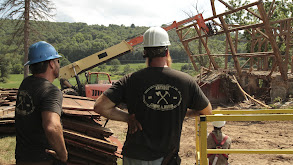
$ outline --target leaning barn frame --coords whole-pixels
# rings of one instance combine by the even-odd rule
[[[251,3],[238,8],[233,8],[223,1],[219,0],[222,4],[226,6],[229,10],[221,14],[217,14],[215,8],[215,0],[211,0],[213,16],[204,20],[207,21],[211,21],[219,30],[215,35],[226,34],[226,48],[224,53],[220,54],[212,54],[209,48],[208,42],[208,38],[213,36],[204,33],[198,26],[196,22],[183,27],[178,28],[176,31],[195,70],[203,69],[211,71],[214,70],[233,73],[244,87],[253,88],[253,86],[258,86],[259,82],[258,80],[266,81],[269,89],[274,93],[274,88],[276,88],[277,94],[271,94],[275,97],[286,97],[290,94],[293,94],[293,91],[290,86],[292,86],[291,78],[293,71],[293,52],[292,50],[293,44],[292,40],[293,36],[293,18],[289,18],[276,21],[270,21],[270,17],[274,11],[274,0],[273,1],[268,12],[266,13],[262,0]],[[223,17],[242,10],[245,10],[250,13],[260,21],[258,23],[247,25],[228,25]],[[251,36],[251,48],[249,53],[241,53],[237,52],[237,48],[239,40],[238,35],[240,31],[247,31]],[[190,45],[195,43],[194,40],[198,40],[204,48],[206,53],[202,54],[193,54],[190,49]],[[210,65],[209,68],[199,67],[196,62],[198,57],[208,56]],[[232,57],[234,64],[234,68],[228,68],[228,56]],[[221,68],[217,62],[216,58],[224,58],[225,64]],[[281,51],[280,47],[278,46],[285,43],[285,51]],[[240,65],[239,58],[246,59],[244,64]],[[288,65],[291,65],[291,75],[288,71]],[[252,7],[256,8],[258,12],[252,11]],[[235,33],[232,38],[231,33]],[[281,76],[281,78],[275,79],[275,78]],[[253,81],[248,80],[253,78]]]

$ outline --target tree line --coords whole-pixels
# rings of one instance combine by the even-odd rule
[[[31,21],[31,26],[35,30],[30,33],[30,38],[29,43],[31,44],[42,40],[52,44],[63,57],[61,60],[61,67],[103,50],[121,42],[121,41],[131,39],[143,34],[149,27],[136,26],[133,24],[129,26],[110,24],[109,26],[99,25],[88,25],[84,23],[51,22],[47,21]],[[22,37],[17,35],[12,41],[11,37],[16,29],[17,20],[0,19],[0,67],[1,77],[5,77],[9,74],[19,74],[23,73],[23,69],[24,47],[16,41]],[[171,43],[170,52],[174,62],[188,62],[188,57],[174,29],[167,33],[169,33]],[[134,51],[122,56],[117,57],[121,64],[134,63],[143,63],[142,50],[142,46],[137,46]],[[224,50],[224,44],[220,44],[225,41],[225,36],[217,36],[212,42],[210,40],[212,51],[216,52],[220,50]],[[196,47],[192,50],[197,51]]]

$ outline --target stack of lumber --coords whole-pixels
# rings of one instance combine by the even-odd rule
[[[66,95],[64,95],[63,104],[63,112],[62,119],[64,130],[64,135],[68,151],[69,151],[69,162],[77,164],[105,164],[109,165],[116,164],[118,158],[122,156],[120,154],[122,146],[118,140],[112,136],[113,132],[109,129],[102,126],[101,116],[92,110],[94,105],[94,100],[89,98]]]
[[[15,132],[15,128],[14,123],[15,125],[14,115],[16,114],[14,114],[16,99],[17,89],[8,89],[0,88],[0,133],[3,133],[10,134]]]
[[[93,111],[93,108],[95,100],[89,98],[69,95],[64,95],[62,109],[63,107],[62,122],[64,130],[63,132],[65,141],[69,156],[68,164],[90,164],[113,165],[117,164],[117,158],[122,158],[121,154],[122,144],[113,136],[113,132],[109,129],[103,126],[101,116]],[[15,125],[14,114],[16,101],[17,89],[0,89],[0,132],[5,134],[9,133],[15,133]]]

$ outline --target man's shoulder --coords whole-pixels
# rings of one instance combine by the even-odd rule
[[[190,81],[189,82],[194,80],[194,78],[190,75],[184,72],[170,68],[169,72],[170,72],[173,77],[179,79],[186,81]]]

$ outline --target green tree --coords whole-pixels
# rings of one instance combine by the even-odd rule
[[[122,75],[126,75],[133,72],[135,70],[131,68],[129,64],[128,64],[124,66],[123,70]]]
[[[111,60],[106,64],[111,65],[121,65],[120,61],[118,59],[114,59],[112,60]]]
[[[8,57],[9,56],[3,55],[5,54],[0,54],[0,82],[4,82],[4,83],[6,82],[9,75],[9,74],[11,67],[10,61]]]
[[[106,72],[106,68],[107,69],[105,62],[104,64],[100,65],[95,68],[96,71],[101,72]]]
[[[115,74],[118,74],[119,69],[119,65],[112,65],[109,69],[109,71]]]
[[[14,19],[18,20],[16,26],[16,31],[13,33],[12,40],[14,40],[16,36],[24,36],[21,40],[24,46],[24,57],[23,62],[26,63],[28,59],[28,51],[30,42],[29,40],[31,28],[30,24],[31,26],[30,20],[47,20],[50,16],[51,18],[53,17],[52,12],[54,10],[53,5],[50,0],[3,0],[0,4],[0,13],[1,15],[5,20],[9,20]],[[24,77],[28,77],[29,71],[28,66],[24,66]]]

